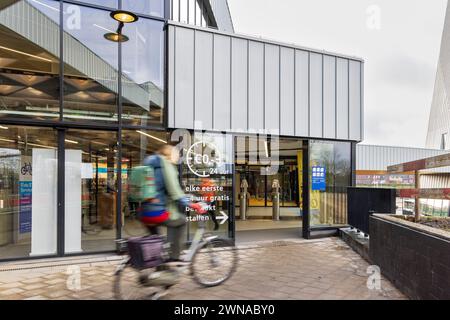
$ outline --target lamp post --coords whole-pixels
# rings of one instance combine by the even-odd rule
[[[104,38],[110,41],[117,42],[125,42],[129,40],[129,39],[126,35],[122,34],[122,30],[125,24],[128,23],[133,23],[137,21],[138,20],[138,16],[134,13],[122,10],[117,10],[110,13],[111,18],[119,22],[118,28],[117,29],[115,33],[111,32],[104,34]]]

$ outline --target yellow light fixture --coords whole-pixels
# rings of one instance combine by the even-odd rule
[[[118,10],[111,12],[110,15],[113,19],[119,22],[126,23],[132,23],[138,20],[138,16],[135,14],[131,12],[122,10]]]
[[[41,60],[47,62],[52,62],[52,60],[50,59],[45,58],[35,55],[31,54],[21,51],[6,47],[2,46],[0,46],[0,49],[12,52],[23,55],[33,58]]]
[[[110,41],[117,42],[125,42],[129,40],[129,38],[125,35],[118,33],[106,33],[105,35],[104,33],[104,38]]]
[[[78,142],[73,140],[67,139],[65,139],[65,142],[74,144],[78,144]]]
[[[167,144],[167,141],[164,140],[154,136],[142,131],[138,130],[135,131],[142,135],[146,136],[160,142]]]

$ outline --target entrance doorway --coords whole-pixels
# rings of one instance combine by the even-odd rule
[[[235,186],[235,203],[236,241],[243,242],[258,240],[273,240],[279,238],[296,238],[301,237],[302,218],[303,212],[302,207],[303,177],[303,140],[298,139],[278,138],[274,147],[270,148],[271,138],[254,136],[256,137],[247,137],[245,143],[236,141]],[[245,150],[240,150],[245,144]],[[235,139],[244,139],[242,136]]]

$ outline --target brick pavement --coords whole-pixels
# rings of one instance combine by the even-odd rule
[[[239,250],[239,265],[233,277],[219,287],[203,288],[196,284],[189,276],[185,276],[181,282],[172,288],[166,299],[406,299],[388,280],[381,278],[381,290],[369,290],[366,285],[368,277],[367,271],[368,263],[337,237],[312,241],[303,240],[241,246]],[[0,264],[0,273],[0,300],[7,299],[109,299],[113,298],[112,287],[112,275],[120,257],[114,256],[91,256],[66,259],[55,259],[50,261]],[[80,271],[80,282],[77,282],[73,275]]]

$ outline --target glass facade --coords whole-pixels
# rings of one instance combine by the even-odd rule
[[[57,120],[59,116],[60,61],[59,18],[59,2],[45,0],[37,2],[21,0],[5,7],[0,6],[0,95],[2,103],[0,109],[0,119],[5,117],[24,118],[42,120]],[[24,18],[29,16],[36,17],[35,19]]]
[[[156,21],[148,19],[141,19],[127,27],[127,34],[131,39],[122,45],[122,68],[123,73],[122,80],[123,105],[122,116],[124,124],[140,126],[145,126],[153,124],[157,124],[161,125],[163,121],[164,97],[164,35],[163,31],[164,23],[160,21]]]
[[[164,144],[168,141],[168,133],[160,131],[142,130],[124,130],[122,133],[122,227],[122,237],[139,236],[148,234],[148,230],[145,229],[139,221],[136,210],[139,204],[134,202],[131,198],[129,193],[128,174],[131,170],[134,167],[142,165],[143,161],[146,156],[155,152]]]
[[[115,239],[122,233],[126,236],[144,234],[133,218],[127,198],[127,179],[130,168],[140,163],[145,155],[154,151],[161,142],[149,137],[158,136],[165,139],[166,134],[149,128],[163,129],[165,47],[164,42],[164,0],[122,1],[110,0],[69,2],[49,0],[19,0],[0,4],[0,260],[23,257],[58,255],[115,250]],[[122,33],[128,36],[128,41],[120,44],[106,39],[104,34],[117,31],[118,22],[111,18],[110,12],[120,6],[139,14],[138,22],[123,26]],[[58,229],[58,221],[64,219],[63,231]],[[121,125],[136,128],[123,131]],[[124,145],[120,149],[120,137]],[[124,155],[119,159],[119,151]]]
[[[64,3],[63,9],[63,29],[64,41],[63,50],[64,72],[64,88],[63,119],[70,121],[99,121],[109,123],[117,122],[118,104],[119,69],[118,43],[106,40],[103,35],[107,32],[114,32],[117,27],[117,22],[111,18],[108,11]]]
[[[0,131],[0,259],[28,256],[51,255],[56,253],[57,233],[57,141],[56,133],[53,129],[40,127],[9,126],[2,125]]]
[[[70,129],[65,132],[65,240],[65,253],[113,250],[116,237],[117,216],[116,207],[118,194],[117,181],[117,133],[113,131],[105,131]]]
[[[317,227],[343,225],[347,224],[347,187],[351,185],[351,142],[339,142],[311,140],[309,144],[309,173],[310,185],[309,189],[310,207],[310,219],[309,223],[312,229]]]
[[[172,0],[171,3],[170,16],[172,20],[188,24],[204,27],[217,27],[212,24],[211,20],[208,15],[203,1],[189,0]]]
[[[181,183],[185,193],[189,195],[192,200],[204,202],[208,205],[208,215],[200,215],[193,211],[189,208],[185,208],[187,219],[187,241],[192,240],[197,229],[199,221],[203,220],[206,222],[208,230],[218,235],[225,237],[230,237],[229,220],[233,213],[233,163],[234,159],[233,155],[233,136],[229,134],[199,133],[194,133],[189,147],[185,150],[185,145],[180,144],[178,149],[183,150],[180,166],[181,168]]]

